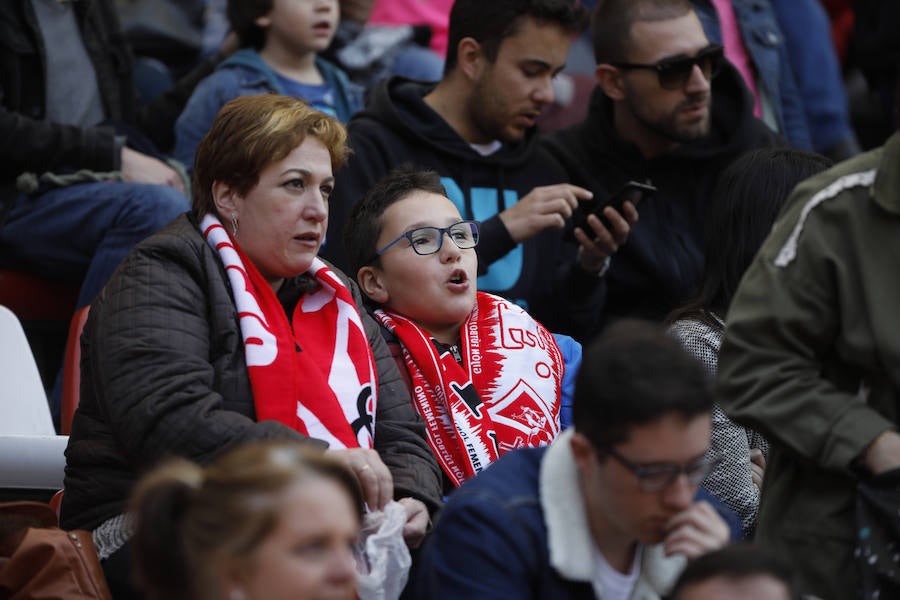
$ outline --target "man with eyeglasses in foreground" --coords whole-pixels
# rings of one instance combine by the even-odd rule
[[[698,486],[716,463],[704,457],[709,444],[713,398],[711,383],[702,366],[659,328],[647,322],[628,319],[613,324],[587,348],[575,383],[574,424],[549,447],[520,450],[506,455],[450,496],[423,552],[417,597],[451,599],[599,598],[609,600],[662,598],[668,592],[687,561],[729,543],[729,527],[707,501],[697,501]]]
[[[729,527],[710,504],[696,499],[699,484],[716,464],[704,458],[710,439],[713,393],[702,366],[656,326],[632,319],[613,324],[587,348],[576,381],[572,428],[563,433],[549,448],[525,449],[508,454],[450,496],[423,552],[417,596],[421,598],[464,599],[593,598],[612,600],[661,598],[668,593],[687,561],[729,543]]]
[[[709,43],[689,0],[599,0],[592,16],[592,36],[594,45],[597,84],[584,122],[550,134],[544,140],[545,147],[564,165],[572,183],[592,190],[595,202],[604,202],[629,180],[653,184],[658,190],[636,207],[640,218],[612,258],[606,280],[605,320],[626,316],[661,319],[688,299],[700,281],[703,264],[702,238],[707,207],[716,200],[710,196],[720,170],[739,155],[757,147],[780,145],[780,138],[753,115],[753,99],[736,69],[724,59],[722,48]],[[575,230],[575,236],[584,248],[609,238],[599,219],[592,215],[587,221],[598,234]],[[619,214],[610,206],[603,213],[612,220]],[[636,208],[626,201],[625,211]]]
[[[406,164],[383,177],[351,212],[344,232],[350,265],[362,290],[378,307],[373,316],[384,326],[383,333],[407,380],[414,406],[425,422],[428,442],[444,472],[444,489],[447,493],[484,470],[500,456],[514,449],[550,444],[568,424],[574,378],[581,355],[581,345],[564,336],[554,336],[517,304],[477,289],[477,258],[475,249],[480,240],[479,223],[462,218],[435,171],[422,171]]]

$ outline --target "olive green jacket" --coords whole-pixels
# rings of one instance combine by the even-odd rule
[[[729,310],[718,375],[723,410],[734,420],[764,433],[771,445],[760,508],[757,539],[788,554],[797,565],[804,591],[825,598],[852,598],[859,581],[852,555],[854,542],[853,503],[856,479],[855,460],[880,433],[896,427],[900,413],[900,137],[897,133],[882,147],[843,163],[800,184],[789,199],[772,232],[745,275]]]

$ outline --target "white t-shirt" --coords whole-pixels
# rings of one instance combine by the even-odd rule
[[[592,584],[596,597],[606,600],[628,600],[631,596],[640,572],[641,562],[641,546],[637,545],[635,555],[629,572],[624,574],[611,567],[597,548],[594,546],[596,569]]]
[[[488,156],[499,150],[502,146],[502,142],[498,140],[493,141],[488,143],[482,144],[470,144],[470,148],[471,147],[482,156]]]

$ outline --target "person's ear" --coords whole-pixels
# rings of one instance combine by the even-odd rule
[[[224,561],[221,565],[221,571],[220,573],[222,590],[228,600],[247,600],[247,595],[244,589],[244,584],[248,575],[246,565],[237,559],[231,558]]]
[[[458,44],[457,59],[457,67],[465,76],[469,81],[475,81],[479,79],[483,70],[486,59],[483,53],[481,45],[473,38],[469,37],[462,38]]]
[[[272,24],[272,20],[270,15],[272,11],[270,11],[265,14],[259,16],[254,19],[254,24],[263,29],[269,28]]]
[[[390,298],[388,291],[384,283],[381,270],[371,266],[362,266],[357,273],[357,279],[360,289],[372,300],[380,304],[385,304]]]
[[[596,452],[592,444],[587,437],[580,433],[574,432],[570,440],[570,446],[576,466],[580,473],[584,474],[596,456]]]
[[[595,78],[597,83],[603,90],[606,95],[614,101],[619,101],[624,100],[626,96],[626,92],[621,70],[608,64],[604,63],[596,66],[595,71]]]
[[[220,181],[214,181],[211,190],[214,203],[218,211],[220,216],[223,215],[227,216],[235,212],[239,212],[238,200],[239,196],[235,190],[227,184]]]

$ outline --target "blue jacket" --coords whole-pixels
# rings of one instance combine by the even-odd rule
[[[572,413],[575,383],[576,376],[580,368],[582,360],[582,345],[570,336],[559,334],[553,334],[564,360],[565,370],[561,386],[560,425],[562,431],[572,425]]]
[[[217,70],[198,85],[176,123],[176,141],[174,156],[192,171],[195,150],[207,132],[220,108],[229,101],[242,95],[272,92],[284,95],[284,90],[274,72],[261,58],[255,50],[247,48],[238,51],[218,66]],[[346,123],[352,114],[363,106],[363,89],[351,82],[342,70],[318,56],[315,63],[325,82],[334,92],[338,119]]]
[[[594,599],[595,595],[591,582],[594,567],[592,546],[569,447],[570,434],[565,433],[549,447],[518,450],[505,455],[488,469],[463,485],[450,496],[422,553],[417,572],[414,597],[424,599],[463,600]],[[661,546],[643,548],[641,571],[632,597],[645,599],[660,598],[668,591],[684,564],[683,557],[664,557]],[[701,492],[729,523],[734,541],[740,538],[740,526],[734,513]]]
[[[836,147],[843,146],[842,150],[851,154],[859,149],[855,133],[850,121],[849,105],[841,67],[831,37],[830,21],[819,0],[770,0],[776,18],[785,36],[787,52],[802,100],[813,147],[818,152],[826,152],[837,161],[847,158],[846,154],[835,153]]]
[[[803,150],[811,150],[813,146],[808,126],[804,100],[793,71],[786,41],[772,6],[768,0],[731,0],[743,40],[757,70],[759,91],[769,99],[778,129],[793,147]],[[722,35],[717,13],[711,0],[691,0],[710,43],[722,44]]]

